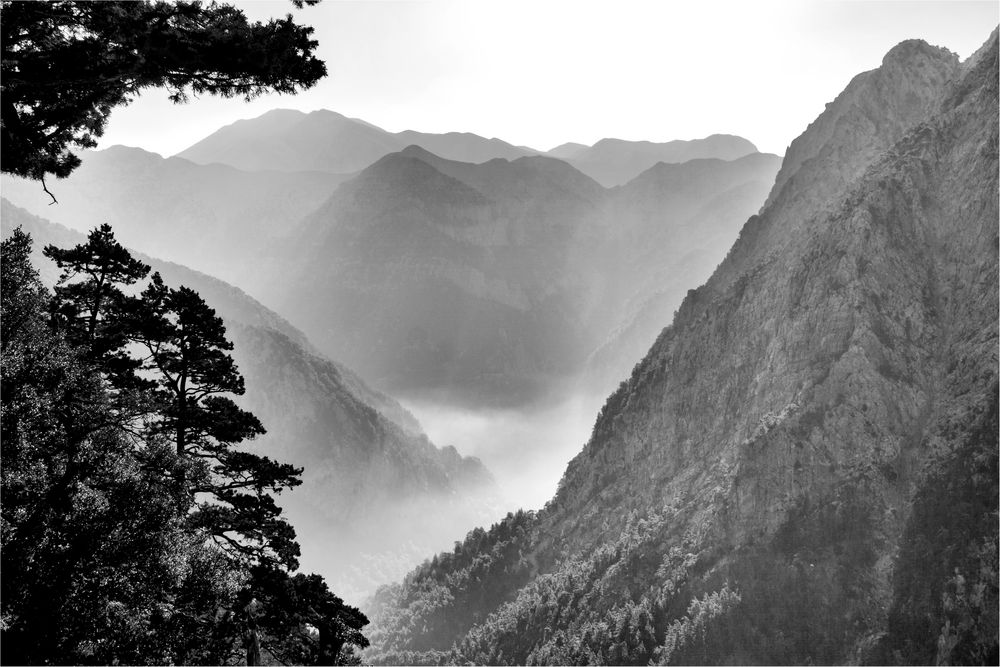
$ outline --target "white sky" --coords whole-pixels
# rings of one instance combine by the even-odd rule
[[[569,140],[589,144],[605,137],[659,141],[696,138],[715,133],[732,133],[751,139],[760,150],[780,154],[857,73],[877,67],[886,51],[905,38],[920,38],[968,57],[1000,22],[1000,3],[961,1],[842,1],[820,0],[717,2],[705,1],[473,0],[349,1],[325,0],[318,6],[295,10],[288,0],[238,2],[254,20],[291,13],[301,22],[313,25],[330,75],[311,90],[295,96],[268,95],[251,103],[205,96],[181,106],[170,104],[163,91],[151,91],[112,113],[101,147],[124,143],[171,156],[232,121],[255,117],[273,108],[330,109],[396,131],[411,129],[429,132],[466,131],[544,150]]]

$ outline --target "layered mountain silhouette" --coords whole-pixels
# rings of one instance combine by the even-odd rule
[[[442,134],[423,133],[410,130],[393,134],[364,121],[349,118],[327,109],[308,113],[279,108],[257,118],[238,121],[221,129],[179,153],[178,157],[201,164],[220,163],[247,170],[311,171],[316,170],[337,173],[357,172],[389,153],[396,152],[414,143],[446,158],[474,162],[483,162],[495,158],[515,159],[536,152],[513,146],[499,139],[487,139],[471,133],[454,132]]]
[[[161,274],[168,285],[194,288],[223,318],[234,347],[233,355],[246,382],[247,394],[237,400],[261,419],[269,433],[246,447],[305,469],[302,486],[277,498],[303,539],[303,566],[320,572],[348,594],[358,596],[400,576],[429,550],[446,546],[468,527],[494,516],[498,493],[491,475],[477,459],[460,456],[453,447],[437,448],[430,442],[413,416],[394,400],[373,389],[348,368],[321,355],[300,331],[234,286],[176,264],[136,254]],[[68,248],[86,241],[84,235],[32,215],[2,199],[3,236],[19,225],[34,239],[34,260],[44,281],[52,285],[59,275],[55,264],[40,254],[46,243]]]
[[[554,499],[538,514],[514,514],[488,531],[476,530],[454,551],[437,556],[376,597],[369,608],[375,624],[371,659],[393,663],[567,664],[992,663],[997,660],[998,92],[997,33],[965,64],[950,52],[913,39],[891,49],[878,69],[860,74],[793,144],[762,212],[749,218],[728,255],[705,284],[687,295],[675,317],[600,412],[590,441],[568,467]]]
[[[279,110],[222,129],[174,159],[123,146],[84,154],[83,164],[70,178],[52,184],[60,205],[54,207],[37,183],[3,176],[4,193],[13,203],[81,231],[108,221],[124,242],[141,251],[218,276],[246,290],[304,329],[318,347],[386,390],[424,397],[439,395],[476,404],[521,404],[532,402],[586,370],[585,387],[604,394],[629,372],[688,289],[709,275],[735,237],[740,223],[759,208],[780,164],[776,156],[753,153],[737,159],[705,158],[678,164],[656,163],[626,186],[608,189],[566,162],[467,134],[390,133],[334,113]],[[752,144],[724,139],[642,145],[644,164],[652,157],[679,159],[708,152],[735,154]],[[361,168],[355,175],[334,172]],[[401,141],[423,142],[400,148]]]
[[[297,237],[275,252],[275,261],[257,274],[252,290],[302,327],[326,352],[345,361],[378,384],[405,395],[446,392],[449,399],[478,403],[530,402],[560,382],[572,379],[596,346],[603,345],[608,353],[594,363],[594,383],[601,387],[625,374],[639,356],[633,339],[648,347],[654,335],[647,326],[608,341],[618,322],[634,319],[636,307],[666,290],[665,307],[674,308],[693,279],[708,276],[737,232],[739,221],[757,209],[778,168],[778,157],[758,154],[732,162],[708,160],[655,167],[627,186],[609,191],[563,161],[538,155],[476,164],[446,160],[415,145],[381,159],[341,186],[328,201],[299,225]]]
[[[548,156],[564,159],[578,169],[606,187],[623,185],[659,162],[680,163],[698,159],[712,158],[726,160],[733,160],[758,151],[754,145],[744,138],[732,135],[715,134],[702,139],[690,140],[676,140],[667,142],[631,141],[608,138],[599,141],[591,146],[573,143],[562,144],[548,152]]]
[[[3,196],[16,205],[76,230],[87,230],[104,223],[112,224],[119,239],[125,244],[160,258],[181,263],[236,282],[247,269],[248,258],[266,255],[271,244],[290,233],[294,224],[330,196],[344,177],[320,171],[309,172],[245,171],[221,164],[201,165],[179,158],[167,158],[136,148],[116,146],[100,151],[83,151],[83,163],[70,177],[50,184],[59,204],[55,206],[36,182],[3,175]]]

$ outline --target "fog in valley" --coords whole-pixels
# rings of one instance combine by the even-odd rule
[[[996,3],[642,3],[567,3],[405,2],[3,3],[4,98],[0,222],[3,238],[3,644],[3,664],[997,664],[997,404],[998,36]],[[219,95],[197,123],[182,122],[210,93]],[[185,111],[168,111],[149,92],[165,89]]]
[[[539,509],[553,496],[568,461],[578,453],[589,438],[595,417],[604,399],[581,393],[555,405],[530,406],[514,409],[487,409],[473,410],[465,407],[407,401],[403,403],[418,419],[433,442],[441,446],[452,445],[461,453],[480,458],[497,480],[506,511],[518,509]]]

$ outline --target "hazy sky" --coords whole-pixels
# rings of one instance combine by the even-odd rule
[[[325,108],[369,121],[391,131],[412,129],[430,132],[467,131],[545,150],[570,140],[590,144],[603,137],[660,141],[696,138],[715,133],[734,133],[752,140],[763,151],[780,153],[859,72],[877,67],[886,51],[903,39],[919,38],[969,57],[1000,20],[1000,2],[946,2],[798,0],[787,2],[634,1],[477,0],[329,1],[296,11],[287,0],[238,2],[254,20],[292,12],[299,21],[313,25],[330,75],[313,89],[295,96],[270,95],[248,103],[205,96],[180,106],[169,104],[163,91],[149,91],[129,106],[113,111],[101,148],[115,144],[137,146],[166,155],[176,153],[224,125],[280,107],[310,110]]]

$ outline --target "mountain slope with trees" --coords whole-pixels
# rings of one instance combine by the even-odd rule
[[[73,248],[44,247],[43,253],[62,270],[52,294],[41,283],[30,261],[32,239],[18,227],[3,243],[2,358],[2,511],[0,517],[3,569],[2,649],[4,663],[82,663],[86,662],[260,664],[262,659],[328,664],[354,661],[353,650],[368,645],[360,631],[368,619],[330,592],[321,576],[297,573],[299,549],[294,532],[273,497],[298,485],[301,469],[243,450],[239,444],[265,432],[256,416],[238,407],[230,397],[244,394],[245,384],[228,353],[232,348],[221,320],[194,290],[169,287],[145,265],[116,242],[109,226],[102,226]],[[141,297],[126,294],[128,286],[142,287]]]
[[[799,139],[767,206],[747,222],[728,256],[705,285],[689,293],[674,320],[602,409],[589,442],[570,464],[555,496],[519,540],[518,552],[529,569],[487,571],[476,585],[492,595],[459,615],[466,565],[429,572],[426,565],[371,601],[375,661],[537,664],[658,663],[995,662],[997,655],[997,435],[995,430],[998,368],[998,56],[996,31],[980,52],[963,64],[950,52],[913,39],[890,50],[879,69],[860,75]],[[419,630],[424,619],[446,619],[428,645]],[[462,564],[490,556],[472,542]],[[487,618],[469,627],[466,617]]]
[[[136,254],[140,260],[156,268],[166,283],[190,286],[216,306],[235,348],[231,353],[246,380],[247,392],[236,401],[259,417],[269,432],[248,446],[252,452],[265,452],[304,469],[301,487],[277,500],[306,535],[303,559],[346,594],[358,595],[401,575],[427,551],[449,544],[469,527],[494,517],[497,491],[491,476],[478,460],[460,456],[451,448],[439,449],[429,441],[412,415],[394,400],[374,390],[350,370],[322,356],[296,328],[236,288],[214,278],[171,263]],[[31,215],[2,200],[3,237],[20,227],[37,239],[34,260],[45,283],[54,284],[58,276],[52,263],[40,255],[40,245],[70,246],[82,242],[82,235]]]

